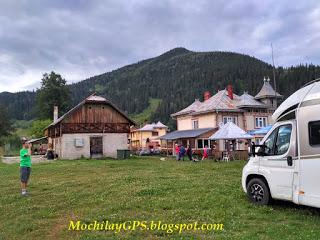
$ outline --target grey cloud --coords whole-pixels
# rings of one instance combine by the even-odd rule
[[[225,1],[219,0],[215,1],[205,0],[193,1],[165,0],[161,1],[141,0],[122,1],[118,0],[111,1],[95,0],[72,0],[68,1],[58,0],[2,0],[0,4],[0,91],[30,89],[37,85],[43,73],[53,70],[58,71],[70,82],[82,80],[93,75],[105,72],[146,58],[153,57],[180,45],[194,51],[206,51],[221,50],[245,53],[270,62],[270,45],[272,41],[275,49],[276,64],[287,66],[304,62],[319,64],[320,48],[320,4],[316,1],[243,1],[237,0]]]

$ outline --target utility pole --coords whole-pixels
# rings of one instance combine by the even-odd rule
[[[273,73],[273,81],[275,93],[275,100],[274,98],[275,104],[275,109],[277,106],[277,88],[276,84],[275,69],[274,59],[273,50],[273,46],[271,41],[271,53],[272,57]]]

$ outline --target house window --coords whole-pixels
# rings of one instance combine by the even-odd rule
[[[313,121],[308,123],[309,133],[309,143],[311,146],[320,145],[320,121]]]
[[[152,132],[152,136],[158,136],[160,134],[157,132]]]
[[[237,124],[237,118],[234,116],[224,116],[223,119],[223,123],[225,124],[229,122],[234,122],[232,123]]]
[[[255,128],[259,128],[266,127],[267,125],[267,117],[255,117]]]
[[[204,148],[205,146],[209,147],[209,140],[208,139],[204,139],[203,142],[203,144]]]
[[[199,124],[198,120],[192,120],[192,129],[198,129],[199,128]]]
[[[206,145],[209,149],[211,147],[210,144],[210,140],[206,139],[197,139],[197,148],[199,149],[203,149]]]

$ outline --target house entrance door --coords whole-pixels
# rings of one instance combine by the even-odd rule
[[[102,137],[90,137],[90,153],[91,157],[102,157],[103,155],[103,141]]]

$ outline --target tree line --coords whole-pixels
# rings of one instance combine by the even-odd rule
[[[150,98],[161,99],[159,106],[153,113],[148,121],[154,121],[159,120],[174,128],[176,123],[170,118],[170,114],[178,111],[192,103],[196,97],[202,99],[203,92],[208,90],[213,94],[231,84],[238,95],[246,91],[253,95],[259,91],[263,83],[264,76],[269,76],[272,80],[272,66],[251,56],[228,52],[193,52],[183,48],[176,48],[157,57],[149,59],[106,73],[66,86],[66,81],[57,73],[44,74],[41,87],[37,92],[5,93],[0,93],[0,102],[6,106],[10,119],[52,119],[53,105],[59,105],[60,113],[64,112],[94,92],[111,100],[121,109],[129,114],[137,114],[148,108]],[[283,96],[287,97],[306,83],[320,76],[320,67],[310,64],[276,68],[277,89]]]
[[[0,147],[5,144],[10,145],[10,148],[15,150],[19,149],[20,141],[20,136],[15,131],[15,126],[20,124],[13,124],[12,115],[10,118],[9,110],[13,116],[16,110],[17,112],[16,119],[28,119],[29,117],[38,118],[30,124],[23,123],[23,126],[17,126],[23,128],[24,132],[29,135],[35,137],[39,137],[43,136],[45,128],[52,122],[53,110],[53,106],[58,105],[62,113],[68,110],[70,101],[70,91],[66,84],[66,80],[62,78],[62,76],[52,71],[50,74],[45,73],[41,81],[41,86],[33,97],[33,93],[24,92],[14,95],[7,93],[3,95],[12,96],[19,100],[7,105],[0,104]],[[18,109],[11,109],[10,107],[16,106]],[[26,97],[25,100],[19,98]],[[21,101],[21,105],[17,104]]]

